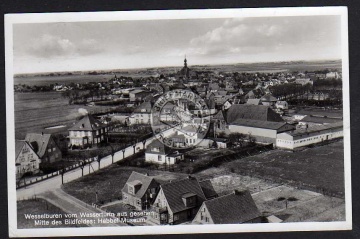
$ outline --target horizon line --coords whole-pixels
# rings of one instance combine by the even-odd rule
[[[166,68],[181,68],[184,66],[150,66],[148,67],[144,67],[124,68],[102,69],[93,69],[81,70],[61,71],[57,71],[35,72],[14,73],[13,76],[22,75],[44,74],[59,73],[65,73],[82,72],[103,71],[109,71],[120,70],[124,71],[128,70],[145,69]],[[306,62],[327,61],[342,61],[341,57],[336,59],[324,59],[302,60],[293,60],[275,61],[253,62],[238,62],[234,63],[218,64],[206,64],[200,65],[198,64],[192,65],[188,65],[189,69],[192,66],[192,67],[211,66],[231,65],[240,64],[252,64],[271,63],[275,63],[296,62]]]

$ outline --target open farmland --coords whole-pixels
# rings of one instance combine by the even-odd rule
[[[15,117],[15,139],[24,139],[26,133],[34,132],[39,133],[43,132],[46,133],[52,133],[62,131],[66,131],[67,127],[71,125],[78,117],[82,115],[78,112],[80,108],[86,109],[90,112],[93,110],[104,109],[108,107],[95,106],[93,107],[81,105],[68,105],[68,99],[61,97],[61,92],[34,92],[30,93],[15,93],[14,99]],[[43,128],[56,125],[65,125],[66,127],[50,130],[46,130]]]
[[[309,185],[311,187],[340,194],[344,193],[344,152],[343,139],[329,144],[312,148],[308,148],[301,151],[291,152],[280,150],[274,150],[261,154],[244,158],[223,164],[220,168],[225,168],[239,174],[247,175],[250,174],[257,177],[284,183],[292,182],[292,185]]]

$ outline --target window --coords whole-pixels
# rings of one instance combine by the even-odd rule
[[[208,222],[209,222],[209,218],[207,217],[205,217],[205,221]]]
[[[174,221],[175,221],[179,220],[179,216],[178,215],[174,215]]]
[[[158,155],[158,161],[162,161],[162,156],[160,155]]]

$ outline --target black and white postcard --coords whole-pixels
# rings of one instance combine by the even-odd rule
[[[168,234],[197,233],[350,230],[352,226],[351,192],[349,80],[348,57],[348,24],[346,7],[297,7],[291,8],[228,9],[218,10],[182,10],[13,14],[5,14],[7,151],[9,233],[10,237]]]

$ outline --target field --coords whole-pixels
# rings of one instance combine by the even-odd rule
[[[19,229],[26,228],[37,228],[35,227],[44,228],[52,228],[56,227],[60,228],[67,227],[85,227],[87,226],[82,224],[80,225],[65,225],[64,222],[64,216],[62,220],[61,218],[62,224],[63,225],[47,225],[35,226],[34,224],[34,220],[30,219],[26,219],[23,214],[65,214],[62,210],[51,204],[41,199],[35,199],[37,200],[18,201],[17,204],[17,219],[18,227]],[[51,220],[52,219],[48,219],[47,221]]]
[[[34,132],[35,133],[53,133],[61,131],[66,132],[67,128],[73,124],[77,117],[81,116],[78,109],[82,108],[91,112],[92,110],[105,109],[106,107],[93,106],[95,107],[79,105],[69,105],[68,100],[62,97],[60,92],[36,92],[32,93],[15,93],[14,105],[15,111],[15,139],[24,139],[26,133]],[[43,128],[56,125],[65,125],[68,127],[60,128],[49,130]]]
[[[75,83],[99,82],[104,82],[109,80],[115,76],[113,75],[64,75],[62,76],[34,76],[18,77],[14,77],[14,85],[21,84],[25,84],[31,86],[35,85],[40,86],[54,84],[56,83],[61,84],[68,84],[72,82]]]
[[[297,184],[312,185],[312,186],[333,192],[344,193],[344,157],[343,140],[312,148],[308,148],[302,151],[291,152],[280,150],[274,150],[261,154],[237,160],[221,165],[220,168],[224,168],[239,174],[250,174],[260,178],[264,178],[270,180],[284,182],[282,183],[291,182]]]

